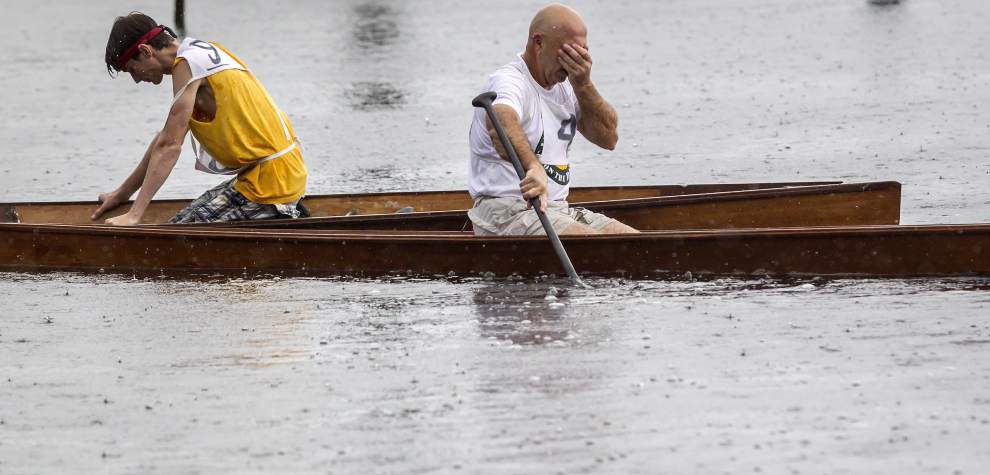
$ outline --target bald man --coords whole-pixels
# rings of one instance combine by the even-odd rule
[[[539,11],[531,23],[525,50],[517,59],[494,71],[482,90],[497,92],[494,109],[526,171],[525,177],[521,182],[498,139],[495,129],[482,109],[476,109],[470,132],[470,154],[469,189],[475,205],[468,213],[476,235],[528,235],[545,234],[539,219],[527,202],[540,196],[541,204],[557,234],[609,234],[638,232],[632,228],[609,217],[580,208],[571,208],[567,202],[570,179],[568,152],[577,131],[592,143],[613,151],[618,139],[616,111],[598,92],[591,80],[592,60],[587,43],[587,27],[576,11],[559,4],[553,4]]]

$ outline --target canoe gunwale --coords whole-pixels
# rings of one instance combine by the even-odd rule
[[[594,201],[574,204],[586,207],[594,207],[598,209],[617,209],[640,206],[646,204],[690,204],[710,201],[714,198],[720,201],[732,201],[748,199],[770,199],[798,195],[819,195],[843,193],[856,193],[870,191],[882,191],[887,190],[900,192],[902,185],[895,181],[874,182],[824,185],[802,186],[753,190],[733,191],[696,194],[677,195],[662,197],[635,198],[620,200]]]

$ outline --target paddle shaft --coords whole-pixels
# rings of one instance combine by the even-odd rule
[[[520,180],[524,179],[526,173],[516,152],[495,113],[492,103],[496,96],[495,92],[487,92],[476,97],[472,103],[476,107],[483,107],[494,127],[499,139],[509,158]],[[539,196],[530,200],[531,205],[539,218],[556,254],[565,270],[571,279],[577,283],[583,284],[571,262],[558,236],[545,213],[541,210]]]

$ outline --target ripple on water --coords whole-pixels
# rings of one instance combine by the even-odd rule
[[[399,109],[406,104],[406,94],[395,85],[389,82],[377,81],[359,81],[351,84],[350,88],[346,90],[345,94],[352,109],[359,111],[369,111]]]
[[[392,6],[377,2],[367,2],[355,6],[353,10],[357,17],[355,22],[352,36],[354,41],[354,45],[360,49],[379,49],[393,44],[400,36],[400,29],[397,21],[398,16]]]

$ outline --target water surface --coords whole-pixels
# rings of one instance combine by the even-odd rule
[[[0,473],[129,472],[517,472],[538,473],[885,472],[980,473],[990,462],[990,333],[987,280],[764,280],[655,281],[593,280],[594,289],[569,289],[563,282],[468,279],[136,279],[126,276],[6,273],[0,284]],[[574,1],[588,21],[598,89],[620,112],[620,141],[616,152],[599,151],[582,139],[573,147],[575,185],[804,180],[896,180],[904,183],[904,223],[980,222],[990,218],[990,62],[987,57],[989,8],[980,0],[909,0],[883,8],[864,1],[706,0],[630,1]],[[294,122],[310,169],[310,193],[465,188],[470,101],[487,74],[521,50],[529,18],[540,2],[376,1],[249,2],[189,2],[187,26],[192,36],[219,41],[246,60]],[[0,42],[8,53],[0,78],[0,137],[10,152],[0,159],[0,201],[87,200],[116,186],[140,158],[148,139],[163,123],[169,90],[107,77],[101,58],[112,17],[137,9],[168,23],[169,2],[9,1],[0,22]],[[218,180],[195,172],[187,149],[159,197],[193,197]]]

